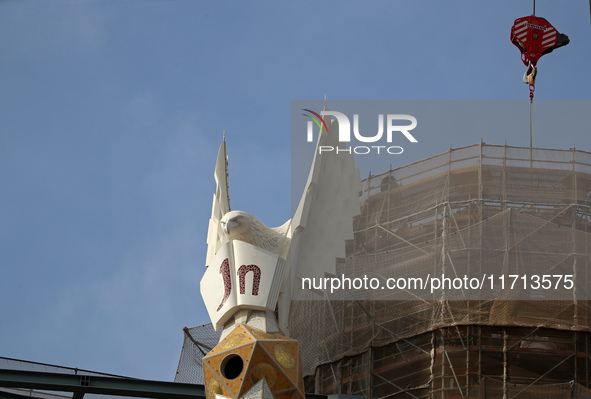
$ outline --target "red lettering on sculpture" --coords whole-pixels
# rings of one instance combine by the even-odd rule
[[[222,308],[228,298],[229,298],[232,288],[230,270],[229,261],[227,257],[221,264],[219,272],[222,276],[224,284],[224,296],[222,301],[216,311],[218,311]]]
[[[238,270],[239,282],[240,290],[240,294],[245,294],[245,277],[248,272],[252,271],[254,275],[253,278],[253,284],[252,295],[258,295],[259,288],[261,276],[261,271],[259,267],[255,265],[242,265]]]

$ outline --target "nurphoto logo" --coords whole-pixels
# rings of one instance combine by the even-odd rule
[[[413,144],[419,141],[409,132],[417,127],[417,120],[414,116],[405,114],[386,114],[386,119],[383,114],[378,114],[378,132],[373,135],[363,135],[359,130],[359,114],[353,114],[353,136],[356,141],[362,143],[384,143],[384,131],[386,132],[385,137],[385,145],[366,145],[352,146],[345,148],[323,145],[318,148],[319,153],[328,152],[334,152],[339,153],[343,152],[364,155],[372,153],[379,154],[385,153],[393,155],[401,154],[404,150],[402,146],[392,145],[395,136],[401,135]],[[307,122],[307,142],[314,142],[314,136],[313,131],[314,127],[314,123],[318,126],[319,130],[326,129],[327,134],[331,134],[323,117],[328,116],[336,119],[338,126],[338,141],[341,143],[350,143],[352,140],[350,119],[344,113],[336,111],[322,111],[318,113],[308,109],[302,109],[313,115],[302,114],[312,120]]]

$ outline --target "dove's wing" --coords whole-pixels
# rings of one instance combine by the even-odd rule
[[[221,246],[228,240],[221,227],[220,222],[221,218],[230,210],[228,180],[228,166],[225,140],[223,140],[219,150],[214,175],[216,183],[216,191],[213,197],[212,211],[208,229],[207,244],[208,244],[206,262],[206,266],[209,266],[212,259]]]
[[[279,327],[289,336],[289,319],[291,300],[297,297],[302,278],[324,278],[326,273],[336,274],[336,259],[346,257],[345,241],[354,238],[353,218],[360,214],[359,196],[361,189],[360,175],[354,164],[353,155],[342,151],[338,154],[331,152],[319,153],[319,146],[338,147],[338,124],[333,120],[329,125],[329,132],[320,132],[313,161],[306,185],[297,209],[291,222],[291,242],[288,261],[288,273],[284,279],[278,304],[279,316]]]
[[[291,264],[290,268],[292,285],[304,277],[324,277],[325,273],[336,274],[336,258],[345,257],[345,241],[353,238],[353,217],[360,214],[359,196],[361,189],[359,170],[355,168],[353,155],[342,151],[338,155],[335,151],[318,153],[319,146],[327,146],[338,147],[338,123],[333,120],[329,126],[329,132],[321,131],[318,141],[316,151],[305,189],[292,222]]]

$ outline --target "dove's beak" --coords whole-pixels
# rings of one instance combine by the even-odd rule
[[[228,220],[224,226],[224,231],[228,234],[230,233],[231,229],[237,226],[238,226],[238,224],[237,222],[232,220]]]

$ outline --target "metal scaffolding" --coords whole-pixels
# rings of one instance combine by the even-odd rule
[[[355,239],[347,244],[348,257],[337,263],[337,274],[349,277],[375,276],[383,281],[389,277],[488,275],[502,276],[573,275],[573,289],[549,290],[530,286],[512,290],[493,288],[487,291],[443,290],[432,295],[419,290],[343,290],[331,293],[306,290],[296,292],[291,315],[291,335],[300,341],[305,361],[306,385],[309,392],[351,394],[383,398],[572,398],[590,396],[589,383],[591,324],[589,255],[591,247],[591,153],[577,150],[550,150],[480,144],[451,150],[436,156],[363,180],[362,213],[355,221]]]

